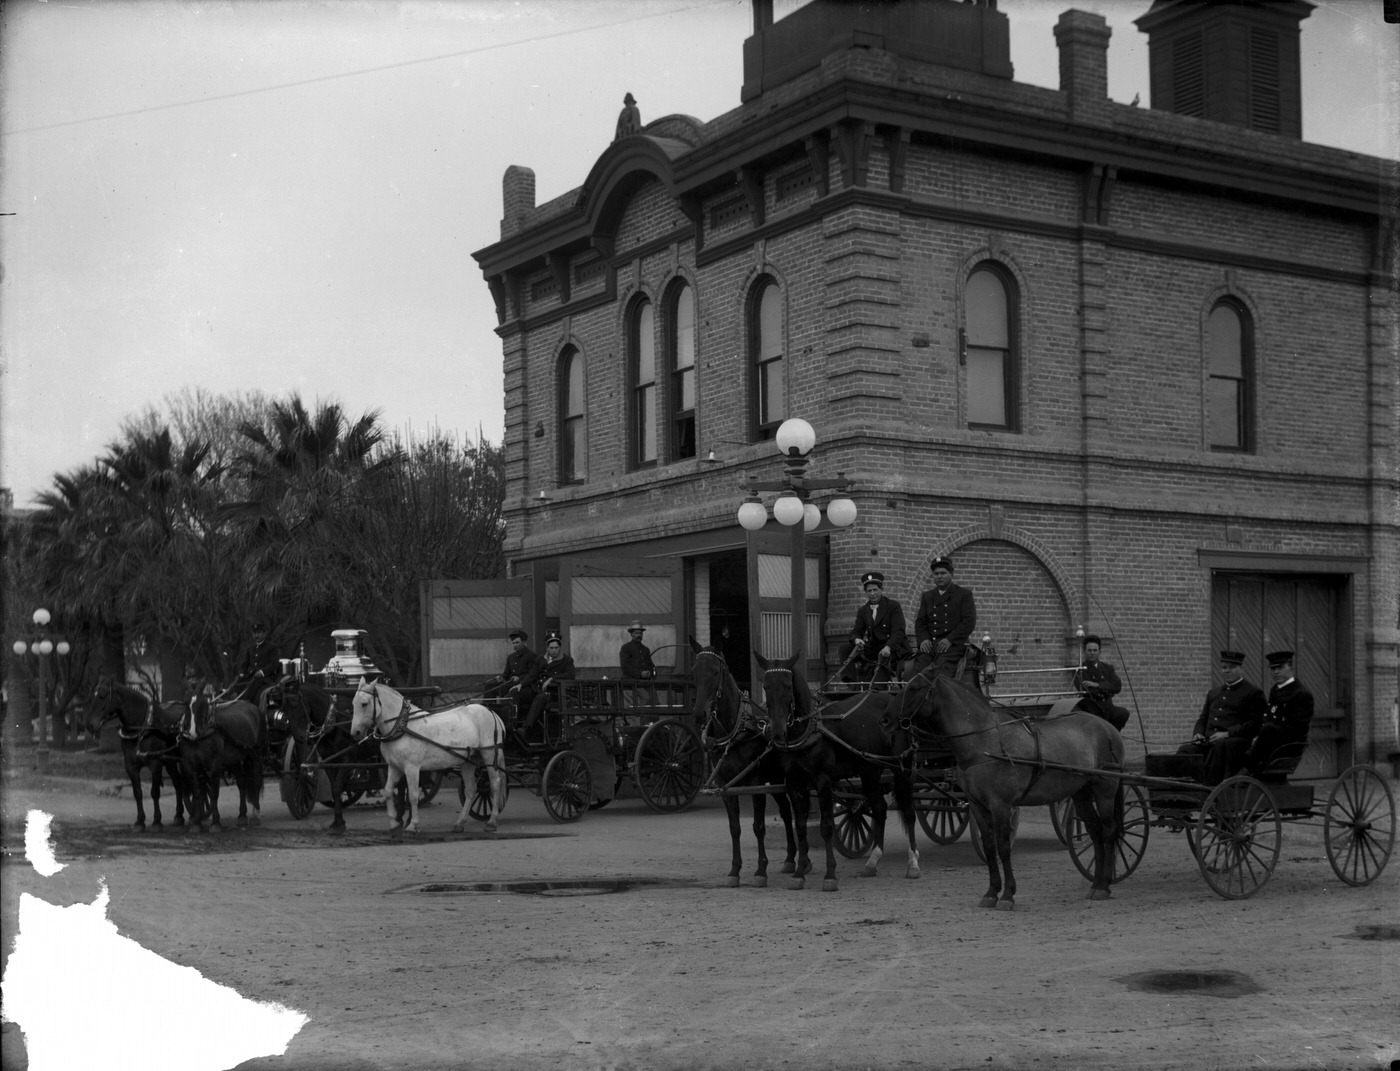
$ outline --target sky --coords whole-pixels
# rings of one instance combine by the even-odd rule
[[[127,417],[188,387],[224,394],[251,389],[339,403],[353,417],[377,409],[387,429],[502,441],[501,350],[490,293],[471,254],[499,239],[502,173],[513,163],[535,170],[539,204],[577,187],[611,141],[624,94],[636,96],[644,123],[674,112],[709,120],[739,106],[743,41],[753,30],[749,0],[9,0],[0,10],[0,481],[22,508],[54,478],[100,457]],[[1305,139],[1386,158],[1400,157],[1400,28],[1382,23],[1382,0],[1320,0],[1302,32]],[[1149,105],[1146,39],[1132,24],[1151,0],[1000,0],[1010,23],[1016,80],[1058,89],[1058,56],[1051,27],[1070,6],[1103,14],[1110,23],[1109,96]],[[775,0],[776,18],[801,7],[801,0]]]

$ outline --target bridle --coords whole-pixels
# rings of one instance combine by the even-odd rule
[[[762,736],[768,732],[768,723],[765,718],[755,717],[752,711],[763,711],[747,694],[740,690],[719,653],[708,648],[696,653],[696,660],[707,656],[717,660],[721,668],[721,684],[714,691],[706,705],[701,733],[702,744],[708,748],[727,750],[746,733],[750,736]],[[719,703],[724,694],[731,686],[737,694],[736,713],[732,725],[726,730],[719,714]]]

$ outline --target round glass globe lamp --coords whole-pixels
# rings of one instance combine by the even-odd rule
[[[767,519],[767,512],[761,501],[751,500],[741,504],[737,512],[738,523],[747,531],[757,531],[763,527]]]
[[[805,456],[813,449],[816,440],[815,431],[808,422],[799,418],[789,418],[780,425],[775,436],[775,442],[780,453],[785,457],[795,454]]]
[[[776,500],[773,506],[773,515],[781,524],[790,527],[803,521],[805,514],[804,503],[794,495],[784,495]]]
[[[12,649],[16,655],[24,655],[28,649],[27,644],[22,640],[17,640],[12,645]]]
[[[56,646],[56,650],[59,655],[66,655],[70,653],[71,647],[69,643],[65,640],[60,640]]]
[[[811,531],[817,528],[821,520],[821,511],[815,504],[807,503],[804,506],[804,517],[803,522],[805,531]]]
[[[857,515],[857,507],[853,500],[847,497],[841,497],[832,500],[827,506],[827,517],[835,527],[848,527],[855,522]]]
[[[32,618],[35,625],[42,627],[48,625],[51,619],[51,615],[47,609],[41,607],[35,610]]]
[[[46,656],[52,653],[53,649],[53,644],[51,640],[47,639],[42,639],[35,645],[35,649],[42,655]]]

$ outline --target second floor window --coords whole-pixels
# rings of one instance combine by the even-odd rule
[[[1242,308],[1230,300],[1216,305],[1208,317],[1206,327],[1207,363],[1207,393],[1206,406],[1207,442],[1210,449],[1226,451],[1248,451],[1252,449],[1252,329],[1250,321]]]
[[[656,363],[653,307],[650,301],[641,299],[634,306],[631,319],[630,345],[631,357],[631,424],[633,465],[637,467],[655,464],[657,457],[656,394]]]
[[[751,340],[753,367],[753,402],[755,439],[771,439],[786,416],[786,400],[784,378],[782,304],[781,292],[770,279],[762,284],[752,305]]]
[[[581,482],[586,479],[586,437],[582,354],[570,347],[561,357],[559,369],[559,478],[561,483]]]
[[[694,294],[690,285],[682,283],[674,292],[671,303],[670,336],[671,379],[668,400],[670,415],[670,458],[674,460],[694,457],[696,453],[695,382],[695,313]]]
[[[965,293],[964,353],[966,362],[967,421],[970,426],[995,429],[1016,430],[1016,380],[1013,299],[1008,282],[1001,271],[981,266],[968,277]]]

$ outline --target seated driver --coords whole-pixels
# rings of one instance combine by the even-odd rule
[[[1093,713],[1107,721],[1121,732],[1130,717],[1130,711],[1113,703],[1111,699],[1123,689],[1114,666],[1099,658],[1102,642],[1099,636],[1091,634],[1083,638],[1083,655],[1081,663],[1073,678],[1074,687],[1084,695],[1077,707]]]
[[[883,594],[884,574],[876,570],[863,574],[860,581],[867,600],[857,612],[849,638],[838,653],[844,668],[842,679],[849,682],[869,681],[875,683],[886,683],[898,675],[898,667],[912,655],[902,609],[898,602]]]

